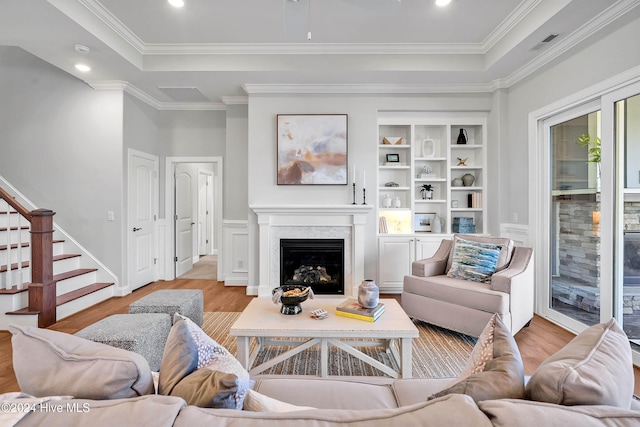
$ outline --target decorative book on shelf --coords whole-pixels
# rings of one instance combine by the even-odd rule
[[[372,322],[378,319],[384,311],[384,303],[379,303],[377,307],[370,309],[362,307],[356,299],[348,299],[336,307],[336,315],[346,317]]]

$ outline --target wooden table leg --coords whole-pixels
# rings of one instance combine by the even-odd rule
[[[321,351],[320,357],[321,361],[321,377],[325,379],[328,375],[328,340],[324,338],[321,341],[320,349]]]
[[[401,374],[402,378],[412,378],[412,338],[401,338]]]
[[[249,370],[250,368],[249,364],[250,348],[251,337],[245,336],[236,336],[237,344],[237,359],[245,369]]]

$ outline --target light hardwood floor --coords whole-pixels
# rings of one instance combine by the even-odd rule
[[[95,306],[61,320],[49,328],[68,333],[73,333],[112,314],[127,313],[129,304],[134,301],[154,291],[161,289],[202,289],[204,294],[204,310],[208,312],[241,312],[253,297],[245,295],[245,287],[225,287],[223,283],[205,280],[186,280],[179,279],[171,281],[163,281],[155,282],[143,287],[124,297],[114,297]],[[540,363],[571,340],[574,335],[567,331],[536,315],[529,328],[525,328],[516,334],[515,338],[518,344],[523,360],[526,374],[532,374]],[[11,335],[7,332],[0,332],[0,393],[20,390],[13,371],[11,344]],[[635,377],[635,394],[640,396],[640,371],[637,367],[634,371]],[[384,297],[393,297],[400,299],[399,295],[384,295]]]

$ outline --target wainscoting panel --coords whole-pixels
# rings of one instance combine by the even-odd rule
[[[223,220],[223,236],[222,249],[219,253],[219,268],[222,268],[221,275],[226,286],[247,286],[248,282],[248,221],[244,220]]]
[[[507,223],[502,223],[500,226],[500,237],[510,238],[514,241],[516,246],[530,246],[529,229],[528,225],[523,224]]]

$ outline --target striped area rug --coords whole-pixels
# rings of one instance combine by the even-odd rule
[[[413,320],[419,331],[419,338],[413,340],[413,376],[417,378],[432,378],[455,377],[460,373],[477,339],[473,337],[439,328],[420,321]],[[319,347],[313,347],[268,369],[262,374],[283,375],[320,375]],[[228,334],[229,329],[240,314],[239,312],[205,312],[202,329],[217,342],[227,348],[232,354],[236,355],[236,339]],[[336,347],[330,347],[329,360],[329,375],[364,376],[384,376],[385,374]],[[360,347],[359,350],[389,366],[398,369],[397,365],[383,349],[375,347]],[[291,348],[271,346],[262,350],[256,361],[256,366]],[[256,344],[252,343],[252,350]]]

